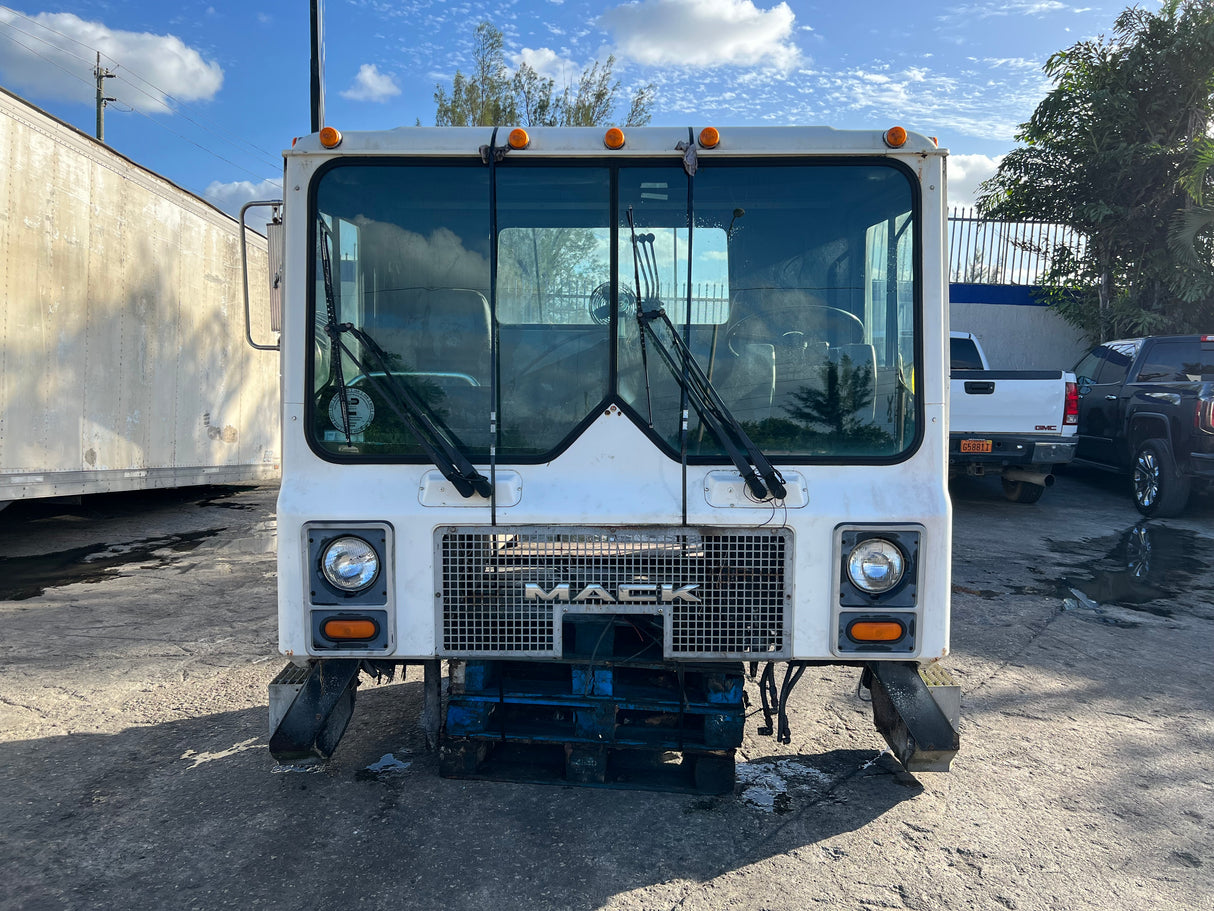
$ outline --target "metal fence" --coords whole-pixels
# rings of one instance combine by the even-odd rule
[[[582,284],[566,284],[538,289],[533,283],[507,282],[499,284],[497,299],[499,318],[506,323],[541,323],[576,325],[595,322],[606,323],[609,316],[609,299],[606,285],[594,281]],[[709,324],[723,324],[729,317],[730,299],[727,285],[713,282],[693,282],[691,295],[692,323]],[[663,295],[663,302],[674,321],[679,322],[684,317],[688,287],[684,283]],[[629,283],[623,285],[621,305],[631,313],[635,303]]]
[[[1031,221],[1008,222],[985,219],[977,215],[973,208],[952,209],[949,218],[949,281],[955,283],[1027,285],[1040,284],[1051,264],[1054,253],[1060,246],[1066,246],[1081,253],[1086,242],[1084,237],[1068,227],[1047,222]]]

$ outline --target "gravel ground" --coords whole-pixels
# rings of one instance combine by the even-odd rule
[[[793,697],[789,745],[747,731],[734,795],[723,797],[440,779],[419,727],[421,676],[360,688],[356,715],[331,764],[310,773],[277,767],[267,752],[266,685],[283,663],[275,654],[274,487],[236,488],[97,498],[77,508],[19,504],[0,514],[0,777],[0,909],[119,908],[736,909],[1214,909],[1214,501],[1202,499],[1184,519],[1140,523],[1119,480],[1072,469],[1034,506],[1006,503],[996,481],[964,480],[955,484],[953,674],[963,686],[962,747],[950,773],[905,774],[888,757],[850,669],[810,669]]]

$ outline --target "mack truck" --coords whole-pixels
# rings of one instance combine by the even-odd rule
[[[324,125],[285,153],[284,199],[252,203],[278,209],[281,238],[282,483],[278,502],[279,649],[289,662],[270,685],[271,753],[280,763],[327,761],[347,728],[360,679],[415,669],[425,688],[421,722],[447,777],[491,777],[497,760],[581,783],[628,782],[659,771],[702,792],[729,792],[747,715],[746,675],[758,680],[765,732],[789,743],[787,698],[808,666],[849,665],[871,697],[875,725],[907,770],[946,770],[958,747],[958,689],[939,662],[949,654],[951,510],[948,489],[945,150],[906,129],[846,131],[814,127],[409,128],[353,133]]]

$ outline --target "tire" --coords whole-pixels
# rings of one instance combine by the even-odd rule
[[[1012,502],[1029,504],[1037,502],[1046,490],[1044,486],[1030,483],[1025,481],[1015,481],[1005,478],[1001,478],[1004,494],[1007,499]]]
[[[1151,439],[1142,443],[1135,453],[1132,469],[1131,490],[1136,507],[1141,514],[1148,517],[1165,517],[1179,515],[1187,505],[1191,487],[1190,479],[1179,474],[1168,443],[1161,439]]]

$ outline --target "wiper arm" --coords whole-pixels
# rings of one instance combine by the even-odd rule
[[[660,356],[678,383],[682,386],[682,370],[687,367],[686,391],[689,400],[703,421],[722,444],[752,493],[759,499],[766,499],[769,494],[777,499],[785,499],[787,492],[783,477],[752,440],[729,410],[716,389],[708,379],[663,309],[659,308],[643,313],[643,322]],[[670,349],[652,325],[658,320],[666,326],[671,342]]]
[[[643,282],[643,295],[638,294],[637,317],[643,344],[646,333],[653,340],[655,349],[702,420],[722,445],[753,495],[761,500],[771,496],[782,500],[787,494],[784,479],[744,430],[700,366],[661,305],[658,293],[657,266],[653,234],[636,235],[630,208],[628,218],[632,238],[634,266],[638,273],[638,286]],[[655,321],[665,324],[670,340],[669,348],[654,326]],[[642,295],[648,307],[641,306]]]
[[[345,354],[417,439],[427,456],[463,498],[469,498],[475,493],[487,498],[492,494],[492,488],[489,479],[480,474],[462,451],[449,428],[445,427],[429,408],[391,370],[388,355],[377,342],[363,330],[350,323],[338,323],[337,306],[328,243],[330,232],[323,219],[317,218],[321,233],[325,236],[320,246],[328,321],[325,328],[330,340],[341,405],[343,428],[348,444],[351,437],[347,393],[341,354]],[[343,339],[343,334],[348,334],[359,342],[375,359],[382,378],[350,349]]]

